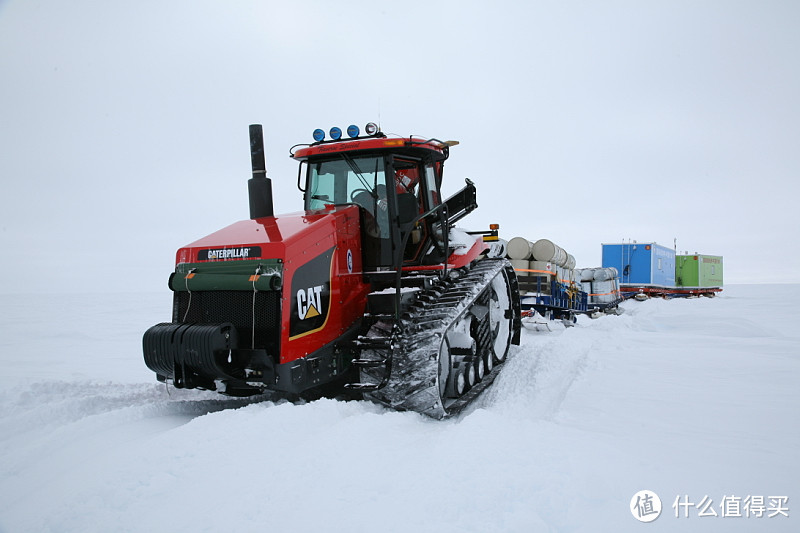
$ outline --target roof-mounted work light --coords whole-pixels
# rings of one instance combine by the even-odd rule
[[[330,136],[333,140],[337,140],[341,139],[342,133],[341,129],[337,127],[332,127],[329,132]]]
[[[365,133],[366,131],[367,135],[372,135],[376,134],[379,130],[378,126],[375,123],[371,122],[365,125]]]
[[[325,139],[325,134],[324,130],[318,128],[314,130],[312,135],[313,135],[314,140],[318,142],[319,142]]]
[[[360,129],[355,125],[349,125],[347,129],[347,133],[350,138],[354,138],[358,137],[360,133]]]

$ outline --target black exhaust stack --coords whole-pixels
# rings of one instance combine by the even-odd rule
[[[266,172],[264,151],[263,132],[261,124],[249,125],[249,130],[251,150],[252,178],[248,180],[250,216],[251,219],[274,216],[271,180],[266,177]]]

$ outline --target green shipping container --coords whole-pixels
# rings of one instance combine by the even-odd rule
[[[677,287],[723,287],[723,260],[722,256],[701,255],[697,254],[695,255],[677,255],[675,263],[675,282]]]

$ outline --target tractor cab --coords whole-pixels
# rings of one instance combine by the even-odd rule
[[[322,140],[292,153],[292,157],[302,162],[297,185],[304,191],[305,211],[315,211],[332,209],[342,206],[355,205],[360,207],[364,270],[393,270],[400,266],[434,265],[442,263],[448,255],[447,244],[448,210],[440,195],[443,163],[449,155],[449,147],[456,143],[414,138],[387,138],[375,128],[375,132],[365,137],[356,136],[347,140]],[[304,186],[299,185],[304,173]]]

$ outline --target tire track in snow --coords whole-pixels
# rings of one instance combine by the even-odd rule
[[[570,328],[566,330],[559,328],[552,332],[539,332],[523,330],[520,347],[514,347],[504,368],[498,377],[495,384],[477,403],[476,407],[505,412],[511,412],[517,416],[530,419],[551,419],[556,415],[574,383],[585,371],[594,341],[590,335],[586,335],[582,328]]]
[[[22,386],[2,393],[0,397],[0,424],[16,432],[22,432],[30,428],[65,425],[87,418],[124,410],[139,409],[151,415],[181,415],[194,417],[225,409],[235,408],[254,403],[254,399],[229,398],[212,392],[168,389],[162,384],[134,384],[51,381],[34,383],[26,387]]]
[[[224,397],[212,392],[177,390],[166,392],[164,384],[131,384],[80,382],[39,382],[5,391],[0,396],[0,456],[5,460],[0,465],[0,478],[4,478],[4,485],[13,486],[13,478],[31,469],[30,464],[41,464],[36,469],[55,468],[68,463],[65,458],[86,456],[84,448],[87,444],[99,448],[121,444],[131,439],[147,438],[157,432],[168,431],[208,414],[228,409],[235,409],[265,400],[261,397],[245,399]]]

